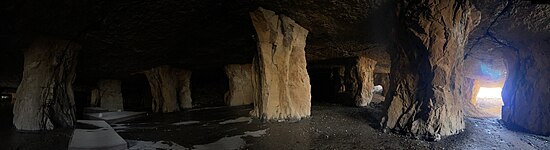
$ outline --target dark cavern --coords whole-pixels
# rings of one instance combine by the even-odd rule
[[[102,150],[212,149],[217,150],[252,149],[264,150],[281,149],[538,149],[550,149],[550,1],[544,0],[245,0],[75,0],[48,0],[42,1],[20,0],[0,1],[0,138],[1,149]]]

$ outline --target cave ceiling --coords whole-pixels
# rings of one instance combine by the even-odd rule
[[[260,6],[288,16],[310,31],[307,39],[306,54],[308,60],[315,60],[366,55],[378,61],[381,66],[389,67],[389,56],[385,51],[391,48],[395,23],[395,1],[381,0],[303,0],[299,1],[247,0],[165,0],[161,1],[153,0],[137,1],[133,0],[101,1],[80,0],[76,1],[50,0],[45,1],[10,0],[0,2],[0,27],[0,48],[2,49],[0,75],[3,81],[16,81],[22,70],[22,51],[36,37],[49,37],[70,40],[83,46],[79,56],[77,79],[123,78],[158,65],[167,65],[194,70],[217,68],[229,63],[250,63],[256,51],[255,32],[248,13]],[[485,45],[500,45],[494,43],[492,36],[486,36],[489,32],[499,39],[515,40],[511,35],[533,33],[542,38],[548,38],[548,12],[548,7],[535,7],[522,1],[509,1],[510,5],[494,0],[474,2],[482,13],[481,25],[474,30],[469,41],[482,41],[467,45],[467,49],[479,49]],[[506,30],[510,35],[500,33]]]

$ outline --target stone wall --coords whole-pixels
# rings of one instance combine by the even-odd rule
[[[527,46],[520,49],[514,50],[507,55],[507,64],[509,72],[508,77],[504,85],[502,99],[503,97],[504,105],[502,111],[502,121],[510,128],[517,130],[544,135],[550,135],[550,102],[548,99],[550,96],[550,90],[548,90],[550,85],[550,79],[548,78],[550,75],[550,61],[548,53],[549,41],[539,40],[541,41],[534,41]]]

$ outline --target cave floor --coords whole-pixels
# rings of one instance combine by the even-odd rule
[[[186,110],[182,112],[165,114],[151,114],[139,119],[111,125],[128,143],[130,149],[183,149],[187,148],[206,149],[232,149],[236,148],[253,149],[387,149],[550,149],[549,137],[540,136],[516,132],[508,130],[501,125],[497,119],[489,118],[482,119],[466,118],[466,130],[458,135],[447,137],[438,142],[431,142],[418,140],[395,134],[385,134],[376,128],[378,120],[374,119],[381,114],[380,105],[375,104],[365,108],[360,108],[324,103],[315,103],[312,107],[312,117],[293,123],[263,123],[250,117],[248,113],[252,106],[207,108]],[[19,133],[11,129],[2,129],[0,133],[2,149],[66,149],[71,135],[71,130],[59,130],[37,133]]]

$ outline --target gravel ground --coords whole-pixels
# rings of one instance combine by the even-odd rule
[[[122,137],[128,141],[130,149],[180,149],[187,148],[210,149],[230,149],[234,148],[267,150],[274,149],[550,149],[549,137],[540,136],[511,131],[503,127],[497,119],[487,118],[483,119],[465,118],[466,126],[465,131],[457,135],[446,137],[438,142],[431,142],[418,140],[405,136],[389,133],[383,133],[378,128],[378,119],[381,115],[380,104],[374,104],[364,108],[350,107],[337,104],[321,103],[315,103],[312,107],[312,117],[294,123],[284,122],[265,123],[249,117],[248,113],[252,106],[207,108],[186,110],[182,112],[165,114],[152,114],[136,120],[112,125]],[[4,129],[0,131],[2,149],[66,149],[70,136],[71,130],[61,130],[33,133],[20,133],[10,129]]]

